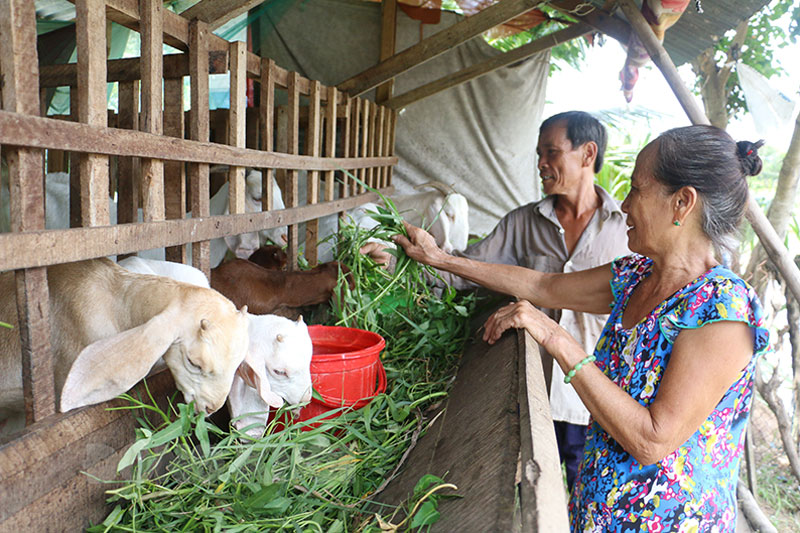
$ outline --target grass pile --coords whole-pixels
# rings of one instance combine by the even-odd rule
[[[386,239],[404,229],[399,215],[390,204],[374,215],[382,225],[368,232],[345,223],[337,236],[337,259],[350,267],[356,287],[352,290],[340,279],[341,300],[332,301],[325,323],[372,330],[387,339],[382,361],[387,373],[387,391],[358,411],[342,410],[341,416],[321,421],[318,427],[303,432],[296,424],[277,431],[272,421],[264,436],[256,440],[232,428],[219,428],[193,412],[192,407],[177,402],[162,411],[152,397],[136,398],[128,395],[129,409],[155,414],[156,424],[141,416],[136,440],[119,463],[118,471],[125,469],[127,481],[114,481],[108,500],[114,509],[101,524],[93,525],[88,531],[252,531],[335,532],[423,531],[438,519],[437,500],[456,488],[429,474],[418,481],[413,498],[401,506],[410,517],[399,524],[393,524],[395,508],[377,503],[374,498],[401,467],[410,449],[433,421],[431,407],[446,396],[469,333],[468,324],[476,305],[475,296],[447,290],[438,296],[423,279],[432,274],[399,251],[394,271],[387,272],[357,250],[372,237]]]

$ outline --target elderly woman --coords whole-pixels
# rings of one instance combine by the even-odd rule
[[[565,274],[547,274],[519,267],[474,262],[442,253],[424,231],[409,226],[409,238],[395,237],[413,259],[468,278],[478,272],[483,280],[494,280],[488,288],[515,296],[520,300],[498,310],[486,321],[484,339],[493,344],[508,328],[524,328],[553,356],[593,416],[582,461],[569,504],[572,531],[734,531],[736,522],[736,486],[752,395],[756,359],[768,346],[768,333],[762,326],[762,310],[753,289],[716,259],[728,250],[745,208],[748,191],[746,176],[761,172],[756,143],[735,142],[722,130],[709,126],[693,126],[667,131],[640,151],[631,180],[631,189],[622,206],[628,225],[628,247],[635,253],[598,268]],[[533,305],[611,314],[592,356],[584,353],[579,343]]]

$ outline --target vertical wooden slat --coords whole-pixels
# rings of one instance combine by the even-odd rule
[[[120,157],[118,161],[118,224],[138,222],[137,214],[139,203],[139,170],[136,157]],[[124,129],[139,130],[139,80],[126,82],[120,82],[118,92],[118,104],[119,108],[118,123],[119,127]]]
[[[384,138],[386,130],[385,125],[385,113],[386,109],[382,106],[377,106],[377,116],[376,120],[377,124],[375,135],[376,140],[375,155],[380,156],[384,156]],[[380,188],[384,187],[384,173],[385,167],[382,166],[375,169],[375,187]]]
[[[181,219],[185,217],[186,211],[186,185],[183,161],[166,161],[164,165],[165,213],[166,219]],[[183,86],[183,77],[164,80],[164,134],[173,137],[184,139]],[[179,245],[165,249],[165,258],[170,261],[187,263],[187,245]]]
[[[75,4],[76,10],[76,37],[78,53],[78,81],[79,122],[105,127],[107,123],[106,84],[106,50],[105,35],[106,21],[104,0],[77,0]],[[108,157],[96,154],[83,154],[79,157],[81,172],[81,220],[83,226],[106,225],[110,224],[108,195],[109,187]]]
[[[397,120],[398,114],[396,110],[390,110],[390,118],[388,151],[388,155],[392,157],[395,153],[395,137],[397,124]],[[388,168],[387,186],[392,186],[392,181],[393,165]]]
[[[198,20],[194,20],[189,23],[190,82],[191,88],[190,137],[193,140],[208,142],[209,138],[209,90],[208,67],[208,44],[209,30],[207,24]],[[209,165],[204,163],[190,163],[188,167],[190,186],[190,205],[194,217],[205,217],[209,215]],[[192,264],[210,277],[210,241],[193,242],[192,251]]]
[[[261,91],[259,115],[261,151],[273,151],[274,135],[274,76],[275,64],[273,59],[263,58],[261,62]],[[273,208],[274,203],[271,175],[272,169],[262,168],[262,209],[267,211]]]
[[[82,218],[81,211],[81,163],[80,165],[81,154],[73,153],[70,156],[70,182],[69,186],[70,194],[69,206],[70,212],[69,220],[70,227],[80,227]],[[77,123],[80,119],[80,114],[79,110],[80,106],[77,87],[70,87],[70,120]]]
[[[351,117],[350,118],[351,127],[350,142],[350,157],[358,157],[361,144],[359,135],[361,123],[361,111],[362,109],[361,100],[357,98],[352,98],[350,102]],[[358,185],[353,179],[350,188],[352,196],[353,195],[357,194],[360,187]],[[359,172],[357,169],[350,172],[354,176],[358,176]]]
[[[327,106],[325,112],[325,157],[332,158],[336,156],[337,115],[337,108],[338,90],[333,86],[327,88]],[[325,174],[325,192],[324,197],[326,202],[334,200],[334,182],[335,180],[334,171],[327,171]]]
[[[381,7],[381,38],[379,59],[381,62],[393,56],[395,52],[396,36],[396,24],[397,0],[382,0]],[[394,78],[376,87],[376,102],[380,104],[391,98],[393,90]]]
[[[287,152],[291,154],[299,154],[299,104],[300,96],[298,84],[298,74],[294,72],[289,72],[287,87],[288,95],[287,122]],[[287,181],[284,191],[286,198],[285,204],[289,208],[299,206],[298,175],[298,170],[290,169],[287,173]],[[287,260],[290,270],[296,270],[298,265],[298,224],[288,226],[288,256]]]
[[[16,291],[19,331],[22,347],[23,394],[25,401],[26,422],[30,424],[53,414],[55,410],[53,367],[49,335],[49,296],[45,267],[16,271]],[[35,7],[29,0],[0,0],[0,69],[3,81],[1,98],[3,110],[24,114],[39,115],[39,91],[29,89],[39,86]],[[5,147],[9,170],[10,218],[12,232],[44,229],[43,150]]]
[[[360,151],[362,157],[369,157],[369,142],[372,134],[371,125],[371,108],[370,103],[367,99],[360,100],[361,114],[361,128],[362,132]],[[364,168],[359,170],[359,178],[363,183],[367,183],[368,175],[368,169]],[[365,185],[360,185],[358,189],[361,194],[366,191]]]
[[[343,131],[343,137],[341,151],[342,157],[349,157],[350,153],[351,139],[351,119],[353,106],[352,103],[353,99],[345,94],[344,107],[345,105],[342,133]],[[341,189],[341,197],[346,197],[350,196],[350,181],[349,177],[345,172],[341,172],[341,178],[342,182]]]
[[[229,51],[230,87],[230,100],[227,141],[230,146],[245,147],[246,122],[246,44],[242,41],[230,42]],[[245,213],[245,168],[240,166],[231,166],[228,171],[229,191],[229,213]]]
[[[309,116],[308,129],[306,133],[306,139],[307,143],[306,154],[318,158],[320,154],[321,86],[319,81],[313,80],[311,84],[309,95]],[[318,232],[319,226],[318,219],[306,221],[305,258],[312,265],[317,264],[317,242],[319,237]],[[307,204],[317,204],[319,197],[319,171],[307,171]]]
[[[163,9],[161,0],[139,0],[141,43],[141,71],[142,131],[159,135],[163,133],[162,118],[163,30]],[[163,161],[146,158],[141,160],[142,182],[142,201],[144,221],[164,220],[164,176]]]

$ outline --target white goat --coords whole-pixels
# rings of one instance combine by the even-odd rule
[[[198,287],[157,276],[132,273],[105,258],[51,266],[47,268],[55,386],[58,403],[62,412],[111,399],[126,391],[145,376],[162,358],[187,402],[194,400],[197,412],[212,413],[222,406],[232,385],[234,374],[246,356],[248,348],[248,326],[245,307],[240,311],[227,299],[214,290]],[[7,413],[22,408],[22,385],[21,352],[18,329],[11,330],[0,328],[0,388],[3,392],[0,409]],[[5,272],[0,277],[0,315],[18,326],[16,307],[14,272]]]
[[[268,239],[280,245],[284,242],[287,231],[285,226],[261,231],[257,233],[249,233],[224,237],[210,240],[210,260],[212,269],[220,264],[229,250],[237,257],[246,258]],[[65,229],[69,227],[69,174],[65,172],[47,173],[45,181],[46,207],[46,229]],[[248,213],[261,211],[262,183],[261,171],[249,170],[246,176],[245,206]],[[224,215],[229,214],[229,186],[227,182],[210,198],[210,216]],[[10,232],[8,196],[5,192],[2,196],[3,204],[0,209],[0,232]],[[280,190],[273,176],[271,181],[273,189],[273,209],[284,209],[284,204]],[[164,260],[164,248],[141,251],[138,255],[149,259]],[[117,203],[110,197],[109,204],[110,224],[117,224]],[[142,210],[139,208],[139,223],[143,220]]]
[[[435,191],[426,191],[405,195],[396,195],[390,197],[399,212],[406,221],[416,226],[424,227],[434,238],[438,246],[445,252],[463,251],[467,247],[469,232],[469,220],[468,203],[465,197],[439,182],[432,181],[414,188],[433,187]]]
[[[285,402],[290,405],[308,402],[311,397],[311,385],[310,366],[312,354],[312,345],[307,326],[301,318],[296,321],[274,315],[254,315],[247,312],[249,341],[248,354],[234,377],[227,404],[234,425],[241,430],[249,426],[257,425],[247,430],[248,434],[257,438],[261,436],[268,421],[270,407],[280,407]],[[149,260],[131,256],[120,261],[120,265],[135,272],[151,273],[208,288],[209,283],[203,272],[189,265],[164,261]]]

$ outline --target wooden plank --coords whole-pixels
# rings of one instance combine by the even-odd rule
[[[467,82],[506,66],[517,62],[543,51],[593,31],[588,24],[576,24],[567,28],[554,32],[520,47],[497,56],[487,59],[453,74],[448,75],[402,94],[387,101],[383,104],[392,109],[401,109],[413,103],[448,89]]]
[[[632,30],[629,24],[621,18],[613,15],[603,9],[596,7],[591,10],[584,10],[585,0],[550,0],[549,6],[562,12],[576,19],[580,22],[587,24],[615,39],[626,47]]]
[[[65,64],[43,65],[40,69],[39,87],[77,86],[77,63],[67,63]],[[141,66],[140,57],[111,60],[107,61],[107,82],[127,82],[140,80]],[[163,74],[165,79],[176,78],[189,75],[189,54],[171,54],[163,56]],[[227,51],[209,51],[209,73],[214,74],[226,73],[228,69],[228,56]]]
[[[300,91],[298,84],[299,75],[295,72],[290,72],[288,82],[287,129],[287,153],[294,154],[299,154],[299,109]],[[286,185],[283,191],[286,206],[291,208],[299,205],[298,171],[290,168],[286,174]],[[298,266],[299,229],[297,225],[289,225],[288,230],[287,261],[289,270],[296,270]]]
[[[384,155],[384,150],[386,131],[386,108],[382,106],[377,106],[377,119],[376,142],[376,147],[374,155],[381,157]],[[385,186],[384,173],[385,167],[379,167],[375,169],[376,180],[375,178],[377,188],[381,188]]]
[[[139,0],[139,9],[141,17],[141,71],[142,131],[160,136],[163,130],[162,99],[163,65],[162,61],[163,37],[163,9],[161,0]],[[145,221],[163,220],[165,216],[164,208],[164,176],[163,161],[144,157],[141,162],[141,176],[143,217]]]
[[[90,125],[104,127],[107,123],[106,86],[106,51],[105,32],[97,32],[98,28],[106,28],[105,12],[103,0],[76,0],[76,34],[78,54],[78,89],[79,121]],[[80,176],[81,222],[83,226],[108,225],[110,220],[108,196],[109,186],[108,157],[100,154],[87,153],[79,155]]]
[[[397,0],[383,0],[381,4],[381,35],[379,61],[383,62],[391,57],[395,54],[396,38]],[[394,80],[390,79],[377,87],[375,101],[380,104],[391,98],[393,90]]]
[[[319,157],[320,153],[321,105],[320,100],[321,86],[318,81],[313,81],[308,99],[309,105],[309,119],[306,134],[306,154],[315,157]],[[317,248],[319,223],[317,219],[306,222],[305,253],[306,260],[312,265],[317,265]],[[318,204],[320,188],[319,171],[308,171],[307,176],[307,204]]]
[[[209,87],[208,66],[205,59],[208,55],[208,39],[210,32],[205,22],[195,20],[189,24],[190,50],[190,67],[191,107],[189,136],[196,142],[207,143],[209,138]],[[195,217],[207,217],[210,211],[209,172],[209,162],[194,162],[188,165],[191,211]],[[210,242],[192,238],[192,265],[210,276]]]
[[[265,0],[202,0],[179,14],[183,17],[191,20],[195,18],[207,23],[211,30],[218,28],[227,22],[240,15],[262,4]]]
[[[334,87],[327,87],[327,104],[325,112],[325,157],[332,158],[336,156],[337,114],[339,106],[337,104],[337,89]],[[331,170],[325,173],[325,201],[329,201],[333,200],[335,191],[335,172]]]
[[[230,43],[230,97],[227,144],[241,148],[245,148],[246,120],[246,61],[245,57],[246,51],[246,44],[240,40]],[[229,193],[229,207],[230,213],[245,213],[245,167],[232,165],[228,170]]]
[[[70,193],[70,227],[80,227],[82,218],[81,213],[81,165],[79,164],[80,154],[73,153],[70,157],[70,183],[69,187]],[[70,88],[70,116],[69,118],[72,123],[78,123],[80,119],[80,114],[79,109],[80,105],[77,86]]]
[[[260,136],[260,149],[266,151],[273,151],[274,141],[274,115],[275,87],[273,74],[274,70],[274,60],[265,57],[262,61],[260,84],[260,101],[259,114]],[[274,202],[271,178],[272,169],[262,168],[262,209],[266,211],[273,209]]]
[[[49,416],[55,412],[55,402],[51,347],[49,337],[49,306],[41,304],[48,301],[48,287],[46,281],[46,269],[36,268],[16,273],[16,293],[19,328],[22,350],[23,395],[25,403],[26,423],[30,424]],[[39,92],[30,88],[38,86],[38,69],[35,22],[36,18],[34,4],[25,0],[1,0],[0,6],[0,70],[3,79],[0,108],[15,113],[37,115],[40,111]],[[43,229],[45,224],[43,174],[44,152],[38,149],[4,147],[9,173],[9,201],[11,232],[21,232]]]
[[[367,202],[378,201],[377,193],[366,194],[313,205],[263,212],[150,222],[136,225],[132,224],[60,230],[40,230],[25,232],[0,233],[0,271],[51,265],[91,258],[129,253],[144,249],[167,247],[189,242],[203,241],[224,236],[258,231],[291,224],[295,225],[313,219],[354,208]],[[386,194],[392,192],[391,187],[381,191]]]
[[[370,110],[370,131],[368,149],[366,154],[370,157],[374,157],[378,154],[377,150],[378,144],[378,140],[381,130],[379,125],[378,106],[373,102],[369,102],[368,106]],[[370,167],[367,171],[367,183],[374,188],[378,188],[378,172],[376,167]]]
[[[360,115],[361,119],[361,137],[359,150],[363,157],[370,157],[369,151],[369,142],[372,134],[371,121],[371,109],[370,102],[365,99],[359,101],[359,106],[361,109]],[[359,171],[358,176],[362,183],[367,183],[368,168],[364,168]],[[366,191],[365,185],[358,185],[357,192],[362,193]]]
[[[186,180],[183,163],[178,161],[165,161],[164,169],[165,218],[172,219],[181,219],[185,217],[187,201]],[[173,137],[184,139],[184,114],[183,110],[184,88],[183,78],[164,79],[164,134]],[[165,260],[183,263],[188,261],[187,249],[185,245],[170,247],[165,250]]]
[[[92,152],[110,155],[144,157],[199,163],[279,168],[287,169],[320,170],[354,169],[397,163],[396,158],[322,158],[232,147],[213,143],[173,138],[166,139],[162,136],[122,129],[97,127],[54,119],[22,115],[0,110],[0,144],[34,148],[53,148],[81,152]]]
[[[337,85],[340,90],[354,96],[360,95],[377,86],[473,38],[497,25],[505,22],[541,4],[539,0],[501,0],[477,14],[469,17],[404,50],[388,59]]]
[[[348,154],[353,158],[358,158],[358,152],[359,140],[358,142],[360,107],[358,98],[348,98],[348,109],[349,113],[344,124],[349,125],[346,129],[346,137],[343,149],[343,153],[346,157]],[[352,180],[346,171],[343,171],[343,187],[345,191],[345,196],[350,196],[357,193],[356,182]]]
[[[397,111],[393,110],[391,114],[390,125],[389,150],[388,155],[390,159],[394,159],[395,147],[395,139],[398,115]],[[386,186],[391,187],[392,185],[392,180],[393,166],[397,163],[390,163],[388,167],[388,177]]]
[[[118,157],[118,196],[117,219],[118,223],[130,223],[138,221],[139,191],[138,178],[139,174],[138,161],[132,157]],[[118,104],[119,108],[118,127],[138,131],[139,81],[135,81],[121,82],[118,89]]]

